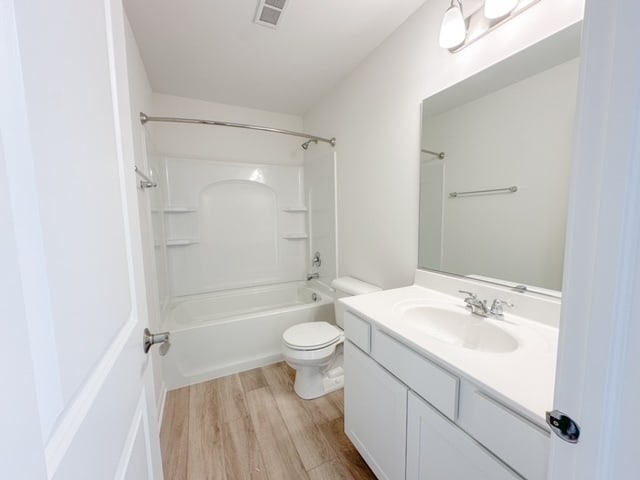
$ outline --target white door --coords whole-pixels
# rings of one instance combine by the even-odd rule
[[[623,480],[640,478],[640,451],[638,440],[640,428],[640,84],[640,30],[636,22],[640,16],[640,3],[636,0],[587,0],[583,34],[575,148],[572,175],[557,376],[555,406],[575,420],[582,429],[578,444],[567,443],[552,435],[549,479],[608,479]]]
[[[1,477],[15,479],[162,479],[156,411],[150,361],[142,350],[142,333],[147,321],[136,191],[124,39],[123,11],[120,0],[37,0],[27,1],[0,0],[0,130],[0,226],[2,230],[2,292],[10,297],[2,301],[3,343],[12,345],[2,349],[3,386],[11,395],[2,394]]]
[[[344,395],[345,423],[345,432],[365,460],[380,480],[393,480],[405,478],[407,387],[349,341],[345,341],[344,347],[345,390]]]

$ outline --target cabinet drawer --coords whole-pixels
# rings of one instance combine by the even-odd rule
[[[373,335],[373,357],[383,366],[406,384],[412,386],[409,387],[450,419],[456,421],[457,412],[459,379],[442,369],[423,357],[387,335],[376,330]]]
[[[354,344],[366,353],[370,353],[371,349],[371,328],[369,323],[353,314],[351,312],[345,311],[344,316],[344,326],[345,336]]]
[[[529,480],[545,480],[547,476],[547,469],[549,446],[549,434],[540,428],[499,403],[480,391],[474,391],[464,392],[465,398],[461,401],[460,422],[461,426],[473,437],[496,455],[502,459],[516,471]]]

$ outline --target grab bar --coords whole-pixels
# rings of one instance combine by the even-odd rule
[[[153,181],[143,173],[141,171],[137,166],[134,166],[135,172],[143,179],[139,183],[141,189],[152,188],[153,188],[157,187],[157,183]]]
[[[518,186],[512,186],[510,187],[494,189],[489,189],[473,191],[453,192],[449,193],[449,197],[454,198],[461,196],[468,195],[480,194],[489,193],[514,193],[518,191]]]

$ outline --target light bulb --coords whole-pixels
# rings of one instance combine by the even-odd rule
[[[519,0],[485,0],[484,9],[484,15],[486,18],[491,20],[501,18],[505,16],[511,12],[517,5]]]
[[[447,49],[453,49],[463,44],[466,37],[466,27],[461,4],[459,0],[452,0],[450,6],[444,14],[441,26],[439,42],[441,47]]]

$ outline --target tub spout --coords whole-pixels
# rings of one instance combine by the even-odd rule
[[[309,281],[313,279],[318,279],[319,277],[319,273],[315,272],[317,273],[311,273],[306,275],[306,280]]]

